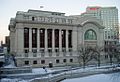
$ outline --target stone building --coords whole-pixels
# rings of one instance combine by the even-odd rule
[[[80,46],[82,44],[89,46],[98,46],[103,47],[104,45],[104,32],[103,30],[104,28],[101,21],[93,17],[85,16],[80,18],[69,16],[65,16],[65,13],[55,12],[48,11],[34,10],[27,10],[29,11],[25,12],[18,11],[15,18],[11,18],[9,26],[10,34],[10,52],[15,55],[17,64],[19,66],[29,65],[36,66],[42,66],[49,65],[49,63],[51,63],[55,66],[75,64],[78,63],[78,53],[77,55],[78,46]]]

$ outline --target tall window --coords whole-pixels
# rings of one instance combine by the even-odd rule
[[[62,36],[62,47],[64,47],[65,49],[66,45],[66,30],[62,30],[61,32]]]
[[[24,28],[24,48],[29,48],[29,28]]]
[[[72,30],[68,30],[68,47],[71,48],[72,48]]]
[[[52,46],[52,29],[48,29],[47,31],[48,41],[48,48],[51,48]]]
[[[37,28],[33,28],[32,31],[32,46],[33,48],[37,48]]]
[[[43,48],[45,47],[45,29],[40,29],[40,47]]]
[[[86,40],[97,40],[97,36],[95,32],[95,30],[94,32],[91,28],[89,31],[88,29],[85,33],[84,38]]]
[[[57,47],[58,49],[59,45],[59,29],[55,29],[54,33],[55,31],[55,47]]]

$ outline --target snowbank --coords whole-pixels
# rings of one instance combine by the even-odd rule
[[[16,66],[12,64],[8,64],[10,65],[4,66],[4,68],[16,68]]]
[[[113,73],[111,74],[102,74],[94,75],[86,77],[78,78],[71,79],[67,79],[61,82],[120,82],[120,77],[117,77],[116,79],[115,75],[119,74],[120,76],[120,73]]]
[[[36,74],[40,74],[51,73],[52,71],[52,70],[45,68],[46,69],[40,68],[33,68],[32,71],[32,73]]]
[[[0,80],[0,82],[30,82],[27,80],[16,79],[12,79],[4,78]]]

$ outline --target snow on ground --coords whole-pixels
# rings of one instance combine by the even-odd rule
[[[27,77],[27,75],[31,75],[44,74],[53,72],[53,71],[47,68],[43,69],[44,68],[33,68],[32,71],[32,73],[24,73],[18,75],[26,75]],[[0,82],[30,82],[35,79],[42,79],[40,78],[42,77],[38,78],[35,78],[27,80],[25,78],[25,80],[17,78],[13,79],[8,78],[4,78],[0,79]],[[10,64],[10,65],[3,67],[6,68],[14,68],[14,65]],[[42,78],[45,78],[52,77],[52,74],[48,74],[47,76],[43,77]],[[15,76],[19,74],[11,74],[14,76]]]
[[[4,56],[0,56],[0,58],[4,59]]]
[[[112,73],[112,74],[98,74],[98,75],[92,75],[92,76],[82,77],[82,78],[67,79],[61,82],[120,82],[120,73]],[[117,77],[119,75],[119,77]],[[116,75],[117,75],[117,76]]]
[[[47,68],[43,69],[44,68],[33,68],[32,71],[32,73],[36,74],[40,74],[51,73],[53,71]]]
[[[0,82],[30,82],[27,80],[15,79],[4,78],[0,80]]]
[[[66,68],[65,66],[64,69],[52,69],[52,70],[48,68],[42,69],[44,68],[32,68],[32,73],[22,73],[21,76],[22,74],[28,76],[26,75],[31,75],[44,74],[49,74],[48,75],[43,77],[37,78],[38,77],[31,79],[27,80],[21,79],[16,78],[16,79],[2,78],[0,81],[1,82],[29,82],[35,79],[38,79],[51,77],[56,76],[48,73],[51,73],[55,71],[58,71],[65,70]],[[108,78],[107,75],[103,74],[98,74],[100,75],[94,75],[87,77],[80,78],[70,79],[65,80],[62,82],[75,82],[73,81],[80,82],[113,82],[111,81],[106,81],[105,77],[106,78]],[[70,68],[72,67],[67,68],[69,71],[65,72],[67,73],[79,73],[93,71],[97,71],[95,70],[100,71],[106,70],[105,67],[112,67],[110,66],[102,66],[100,67],[88,67],[84,69],[79,67],[77,69],[75,68]],[[11,63],[10,65],[3,67],[6,68],[14,68],[15,67],[14,64]],[[102,68],[103,69],[98,69],[98,68]],[[100,79],[101,79],[101,81],[97,80]],[[94,79],[94,78],[98,78],[96,79]],[[14,75],[16,76],[15,73]],[[66,73],[64,72],[62,72],[64,73]],[[60,74],[59,72],[58,74]],[[92,80],[91,78],[92,78],[93,78]],[[84,78],[86,79],[83,79]],[[88,80],[89,79],[91,80]]]
[[[10,65],[4,66],[4,68],[16,68],[16,66],[12,64],[8,64]]]

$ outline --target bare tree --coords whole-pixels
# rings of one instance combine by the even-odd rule
[[[120,64],[120,49],[119,45],[117,46],[118,45],[114,46],[114,50],[113,55],[114,53],[114,58],[115,58],[118,64]]]
[[[103,47],[99,47],[97,46],[94,48],[92,48],[92,55],[91,55],[93,60],[94,58],[97,62],[98,60],[98,65],[99,67],[101,63],[100,54],[103,50]]]
[[[110,44],[106,46],[105,51],[107,53],[109,57],[110,62],[111,66],[114,60],[112,59],[115,58],[118,64],[119,62],[120,64],[120,45],[114,44]]]
[[[118,51],[114,53],[114,56],[117,61],[118,64],[120,64],[120,51],[119,53]]]
[[[83,67],[84,69],[86,65],[92,58],[91,55],[91,48],[90,47],[80,46],[78,48],[78,53],[79,57],[78,55],[78,60],[82,59]]]
[[[108,54],[110,63],[112,66],[114,53],[115,46],[111,44],[110,44],[106,46],[105,47],[105,52]]]

